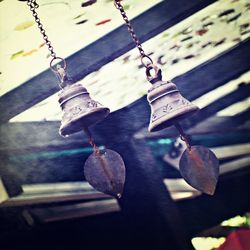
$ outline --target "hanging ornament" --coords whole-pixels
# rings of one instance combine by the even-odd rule
[[[117,198],[121,198],[125,181],[125,166],[123,160],[120,155],[116,152],[112,150],[106,149],[99,149],[96,145],[89,130],[85,127],[85,132],[88,136],[89,140],[89,144],[93,147],[94,151],[88,158],[85,164],[84,169],[84,174],[86,179],[95,189],[100,191],[111,195]]]
[[[92,147],[94,152],[90,155],[85,164],[84,169],[85,178],[91,185],[99,191],[115,196],[117,198],[121,198],[125,181],[125,166],[121,156],[117,152],[107,149],[101,150],[97,147],[89,130],[89,127],[101,121],[108,116],[110,110],[91,98],[87,89],[80,84],[73,81],[68,75],[66,70],[67,66],[65,59],[57,56],[50,42],[36,11],[39,6],[36,2],[36,0],[27,0],[27,4],[30,8],[36,22],[50,53],[51,58],[50,67],[57,77],[59,81],[59,85],[61,89],[59,93],[59,103],[63,111],[63,115],[59,132],[61,136],[65,137],[83,130],[86,134]]]
[[[162,75],[160,69],[154,65],[148,65],[146,69],[146,73],[148,81],[153,85],[148,92],[147,99],[150,105],[151,109],[151,116],[150,123],[148,129],[151,132],[157,131],[173,125],[177,124],[178,121],[190,116],[200,109],[195,105],[190,102],[181,95],[175,84],[169,81],[162,81]],[[152,76],[150,71],[154,71],[154,75]]]
[[[120,12],[127,26],[133,40],[140,53],[142,65],[146,68],[146,76],[148,80],[152,85],[148,92],[147,99],[151,108],[151,116],[148,130],[151,132],[157,131],[168,127],[174,125],[180,133],[180,138],[184,141],[187,147],[180,159],[180,172],[183,178],[192,186],[202,192],[212,195],[215,190],[219,174],[219,165],[218,160],[214,154],[209,149],[202,146],[191,146],[189,138],[184,132],[179,122],[183,119],[189,117],[199,110],[199,108],[190,102],[181,95],[175,84],[170,81],[163,81],[161,71],[153,62],[153,60],[147,55],[146,55],[138,38],[121,3],[121,0],[114,0],[114,5]]]

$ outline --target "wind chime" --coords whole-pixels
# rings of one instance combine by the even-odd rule
[[[126,24],[129,32],[135,44],[139,51],[142,65],[146,68],[146,75],[147,79],[153,86],[148,90],[147,99],[151,108],[151,117],[148,129],[151,132],[158,131],[173,125],[176,127],[180,134],[180,138],[185,142],[187,148],[183,153],[180,160],[179,165],[180,172],[185,181],[195,188],[207,194],[213,195],[217,184],[219,173],[219,163],[214,153],[204,146],[192,146],[188,137],[184,132],[179,122],[195,113],[199,108],[190,102],[181,95],[175,84],[170,81],[163,81],[161,70],[154,64],[152,59],[145,53],[140,42],[122,5],[120,0],[114,0],[114,6],[118,9]]]
[[[107,149],[101,150],[96,145],[89,129],[89,127],[103,120],[109,114],[110,110],[91,98],[86,88],[80,84],[73,81],[68,75],[66,70],[67,66],[65,59],[57,56],[50,42],[36,11],[39,6],[35,0],[28,0],[27,3],[34,17],[52,58],[50,63],[50,67],[57,77],[61,88],[59,95],[59,103],[63,111],[63,115],[59,132],[63,137],[83,130],[86,134],[94,152],[90,155],[85,164],[84,169],[85,178],[94,188],[100,191],[114,196],[120,198],[122,194],[125,180],[125,166],[121,157],[117,152]],[[180,138],[184,141],[187,147],[180,160],[180,172],[183,177],[190,185],[203,192],[209,194],[213,194],[217,183],[219,172],[219,165],[216,156],[208,149],[202,146],[191,146],[188,136],[184,132],[179,123],[179,121],[194,114],[199,108],[190,102],[182,96],[174,83],[162,80],[161,70],[154,64],[152,59],[145,53],[139,40],[125,12],[120,0],[114,0],[115,6],[119,10],[140,53],[141,57],[141,61],[146,70],[146,76],[148,80],[152,85],[148,92],[148,101],[151,107],[151,117],[149,127],[150,132],[157,131],[173,125],[177,128],[180,134]]]
[[[109,114],[110,110],[91,98],[87,89],[80,84],[73,81],[68,75],[66,70],[67,66],[65,59],[57,56],[50,42],[36,11],[39,6],[35,0],[27,0],[27,4],[34,17],[52,58],[50,62],[50,67],[57,77],[59,81],[59,85],[61,89],[59,93],[59,103],[63,112],[63,115],[59,132],[61,136],[65,137],[83,130],[87,135],[89,142],[93,149],[93,153],[87,159],[84,166],[84,174],[87,181],[96,189],[102,192],[115,196],[116,198],[120,198],[122,194],[125,181],[125,166],[122,157],[115,151],[108,149],[101,149],[96,145],[89,129],[89,127],[102,121]]]

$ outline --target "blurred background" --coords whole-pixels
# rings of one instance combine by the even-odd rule
[[[83,173],[84,162],[92,152],[84,133],[78,133],[63,139],[58,133],[62,112],[58,103],[58,80],[49,68],[50,55],[25,0],[1,0],[0,5],[0,200],[0,249],[122,249],[126,250],[189,249],[203,250],[220,249],[249,249],[249,222],[250,201],[249,197],[250,157],[249,89],[250,73],[250,0],[195,0],[187,2],[183,0],[150,0],[123,0],[123,5],[146,52],[162,70],[164,80],[172,80],[184,96],[202,110],[181,123],[194,144],[206,145],[216,154],[220,163],[220,176],[215,194],[211,196],[204,194],[188,185],[179,173],[179,160],[185,147],[174,127],[150,134],[147,129],[151,112],[145,96],[151,85],[146,79],[145,72],[138,53],[118,11],[111,0],[68,1],[50,0],[38,1],[39,16],[58,56],[66,58],[68,74],[76,81],[86,87],[93,98],[109,108],[112,112],[104,121],[91,129],[98,145],[115,150],[121,154],[126,166],[126,180],[123,198],[118,200],[94,190],[85,180]],[[235,241],[241,242],[240,247]]]

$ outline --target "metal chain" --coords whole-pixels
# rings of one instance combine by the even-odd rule
[[[52,48],[51,42],[50,42],[41,22],[36,11],[36,10],[39,6],[36,1],[37,0],[27,0],[27,5],[29,6],[33,16],[34,16],[36,22],[46,44],[50,53],[50,55],[53,59],[57,59],[57,57],[53,47]]]
[[[142,45],[139,40],[139,39],[136,34],[128,17],[121,3],[121,0],[114,0],[114,4],[115,6],[120,12],[128,28],[129,33],[130,33],[132,38],[138,49],[141,56],[141,61],[143,65],[147,68],[148,68],[148,66],[153,64],[153,60],[147,55],[146,54],[142,47]],[[145,60],[148,60],[148,62],[145,62]]]

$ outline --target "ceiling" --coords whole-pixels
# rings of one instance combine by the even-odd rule
[[[183,21],[154,37],[143,44],[145,50],[163,70],[165,79],[170,79],[182,74],[220,54],[236,45],[240,42],[249,38],[250,34],[249,23],[249,6],[245,0],[233,1],[220,0],[196,13]],[[100,3],[100,1],[79,11],[80,2],[76,1],[70,3],[53,2],[53,9],[49,1],[41,6],[41,18],[48,29],[48,33],[56,46],[57,51],[62,51],[64,57],[69,55],[97,39],[123,23],[123,21],[110,1]],[[138,52],[134,49],[104,66],[99,70],[92,73],[80,81],[90,92],[91,96],[114,111],[127,105],[145,95],[150,85],[145,78],[144,71],[141,67]],[[35,24],[21,31],[22,23],[32,20],[25,4],[19,3],[25,11],[11,26],[12,30],[4,40],[4,51],[13,50],[8,53],[4,53],[5,58],[3,67],[6,71],[1,76],[1,94],[19,85],[24,81],[48,67],[49,62],[47,48],[44,46],[40,49],[27,55],[25,51],[31,51],[35,41],[40,41],[41,37]],[[57,93],[15,117],[10,121],[28,121],[61,120],[61,111],[57,102]],[[216,90],[216,95],[209,93],[194,102],[203,107],[207,105],[209,101],[207,95],[219,98],[224,94],[233,91],[241,81],[249,82],[250,74],[245,74],[235,81],[231,82]],[[130,17],[134,17],[160,1],[143,1],[126,1],[125,5]],[[248,98],[233,108],[235,113],[242,112],[250,102]],[[108,17],[113,17],[112,20],[97,26],[99,20],[107,20]],[[84,19],[90,20],[80,25],[75,24],[78,19]],[[83,42],[81,37],[85,30],[87,34],[91,33],[91,36],[85,36]],[[7,8],[11,4],[3,3],[1,7]],[[15,68],[21,69],[15,74],[11,74]],[[221,111],[224,115],[230,113],[232,109],[228,111]],[[102,13],[98,17],[92,13]],[[66,9],[71,11],[66,11],[67,15],[62,14]],[[33,39],[27,39],[28,34]],[[30,48],[23,48],[24,44]],[[25,42],[15,43],[20,40]],[[61,33],[70,34],[65,36]],[[83,13],[82,17],[77,17]],[[10,42],[14,46],[9,46]]]
[[[0,96],[14,88],[48,68],[50,60],[48,57],[49,54],[29,8],[24,1],[10,0],[0,1],[0,27],[1,31],[0,38],[0,66],[1,70],[0,81]],[[38,1],[39,7],[37,11],[49,38],[54,46],[58,56],[65,58],[98,39],[121,25],[121,19],[111,0],[93,1],[82,1],[76,0],[72,1],[46,0]],[[130,17],[133,18],[161,1],[157,0],[146,1],[140,0],[135,1],[131,0],[125,0],[125,7],[129,12]]]

